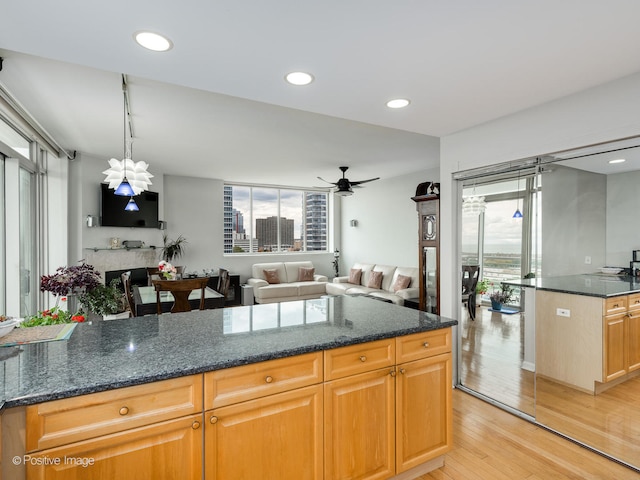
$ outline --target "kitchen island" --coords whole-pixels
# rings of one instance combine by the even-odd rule
[[[536,374],[540,376],[592,394],[601,392],[640,373],[640,283],[638,278],[624,275],[605,275],[593,274],[550,277],[522,281],[523,286],[535,286]]]
[[[456,321],[362,297],[339,296],[320,299],[79,324],[69,340],[27,345],[4,352],[3,370],[2,467],[5,478],[77,478],[78,470],[94,478],[119,472],[121,477],[152,478],[346,478],[351,475],[361,478],[413,478],[442,464],[442,456],[451,446],[451,327]],[[66,458],[78,459],[79,465],[65,465]]]

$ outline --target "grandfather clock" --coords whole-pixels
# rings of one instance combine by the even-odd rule
[[[420,293],[419,304],[420,310],[436,314],[440,314],[440,280],[439,203],[440,183],[426,182],[418,185],[416,195],[412,198],[416,203],[419,221],[419,289]]]

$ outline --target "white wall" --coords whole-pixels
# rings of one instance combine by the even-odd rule
[[[251,273],[251,266],[255,263],[298,260],[309,260],[313,262],[317,273],[332,276],[333,253],[304,253],[256,255],[224,255],[223,234],[223,194],[224,180],[208,179],[178,176],[164,176],[165,194],[165,218],[168,223],[167,234],[170,239],[174,239],[179,235],[183,235],[187,240],[185,255],[180,259],[179,264],[183,264],[190,270],[226,268],[232,273],[240,275],[240,280],[244,283]]]
[[[442,295],[441,314],[456,319],[459,315],[457,306],[459,270],[457,255],[456,233],[458,226],[458,201],[454,193],[454,184],[451,174],[461,170],[508,161],[640,134],[640,73],[615,81],[451,135],[441,138],[441,226],[442,238],[441,275]]]
[[[69,163],[70,178],[69,203],[69,264],[73,264],[79,260],[85,258],[87,248],[107,248],[111,237],[117,237],[121,240],[142,240],[146,246],[162,246],[162,230],[149,228],[105,227],[89,228],[86,224],[87,215],[100,216],[100,185],[106,177],[102,172],[109,168],[108,159],[79,154],[77,158]],[[164,220],[164,206],[165,196],[163,190],[163,174],[151,165],[148,170],[154,175],[149,190],[159,193],[160,202],[159,211],[159,218]],[[131,267],[141,267],[145,265],[131,265]]]
[[[347,275],[351,265],[356,262],[371,263],[412,267],[418,267],[418,217],[415,202],[411,199],[415,194],[418,184],[428,181],[439,181],[439,169],[435,168],[387,179],[383,179],[367,184],[362,188],[356,190],[353,196],[343,198],[341,212],[341,275]],[[358,220],[357,227],[350,227],[350,220]]]
[[[633,250],[640,250],[640,222],[637,221],[640,210],[640,196],[638,191],[640,187],[640,171],[635,171],[607,176],[606,243],[607,247],[606,266],[628,267],[631,260]]]
[[[607,179],[605,175],[588,172],[581,170],[557,165],[550,167],[550,173],[542,174],[542,276],[549,276],[586,273],[593,273],[599,267],[605,266],[607,246],[606,242],[607,200]],[[585,264],[585,256],[591,257],[591,264]]]

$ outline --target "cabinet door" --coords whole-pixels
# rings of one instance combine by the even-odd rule
[[[97,438],[39,452],[26,456],[31,459],[26,462],[27,480],[131,479],[142,480],[197,480],[202,478],[202,414],[199,414]]]
[[[295,480],[321,480],[323,475],[322,398],[322,385],[311,386],[211,410],[205,414],[205,480],[251,480],[262,479]]]
[[[627,331],[628,363],[628,371],[631,372],[640,369],[640,311],[636,310],[630,311],[627,320]]]
[[[604,342],[605,362],[604,369],[605,367],[604,378],[605,382],[610,381],[626,374],[625,328],[626,320],[626,313],[605,317],[604,325],[605,329]]]
[[[395,368],[385,368],[332,381],[325,384],[324,403],[325,467],[325,479],[330,480],[355,479],[362,480],[385,479],[395,475],[394,427],[395,417],[394,393],[395,389]]]
[[[452,379],[451,354],[447,353],[425,359],[399,365],[396,386],[396,471],[400,473],[449,451],[452,445],[452,408],[451,401]]]

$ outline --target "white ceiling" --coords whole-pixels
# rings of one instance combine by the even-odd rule
[[[192,0],[188,1],[150,0],[96,2],[24,0],[1,7],[0,53],[5,59],[0,81],[65,148],[102,158],[120,157],[123,150],[121,72],[129,77],[134,130],[134,160],[144,160],[164,171],[239,181],[317,186],[316,176],[337,180],[339,165],[348,165],[351,180],[423,171],[438,164],[436,138],[640,71],[640,2],[636,0],[414,0],[329,0],[313,2],[301,0]],[[176,46],[166,54],[146,51],[133,42],[133,33],[146,28],[169,36]],[[292,87],[283,81],[285,73],[301,69],[314,74],[315,82],[306,87]],[[384,105],[388,98],[409,97],[412,103],[404,110],[390,110]]]

